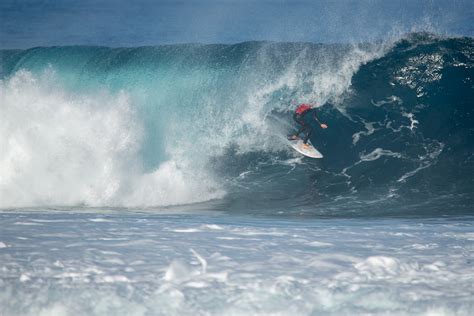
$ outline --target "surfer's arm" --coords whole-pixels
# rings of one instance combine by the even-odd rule
[[[316,121],[320,126],[321,128],[326,129],[328,127],[325,123],[321,123],[317,117],[316,115],[316,111],[315,113],[314,111],[313,116]]]

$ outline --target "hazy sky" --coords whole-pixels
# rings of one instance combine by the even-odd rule
[[[213,43],[232,43],[253,40],[330,42],[347,42],[379,39],[395,33],[424,30],[446,34],[474,36],[474,0],[320,0],[166,0],[20,0],[0,0],[0,48],[24,48],[38,46],[86,44],[87,45],[132,46],[190,42]]]

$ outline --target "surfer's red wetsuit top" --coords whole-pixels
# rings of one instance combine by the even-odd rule
[[[313,112],[313,116],[316,121],[317,119],[311,105],[307,104],[300,104],[295,111],[294,115],[293,113],[293,118],[297,123],[301,125],[301,126],[297,132],[291,137],[298,137],[299,134],[304,133],[305,135],[303,139],[304,144],[306,144],[309,139],[311,135],[313,130],[311,126],[307,121],[308,120],[304,118],[312,112]]]
[[[305,112],[311,109],[311,106],[307,104],[302,104],[300,105],[299,105],[297,109],[296,108],[295,112],[297,115],[301,115]]]

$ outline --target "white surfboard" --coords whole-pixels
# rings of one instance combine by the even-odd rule
[[[315,148],[308,142],[308,146],[304,146],[303,140],[299,139],[295,140],[289,140],[290,145],[297,151],[302,154],[308,157],[315,158],[323,158],[323,155]]]

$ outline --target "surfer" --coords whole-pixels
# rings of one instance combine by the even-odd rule
[[[311,124],[311,119],[314,119],[319,125],[322,129],[326,129],[328,126],[324,123],[320,122],[316,115],[316,110],[309,104],[300,104],[296,109],[293,115],[293,119],[301,126],[296,133],[288,136],[288,140],[297,140],[300,134],[304,132],[303,142],[305,146],[309,146],[307,143],[313,131]]]

